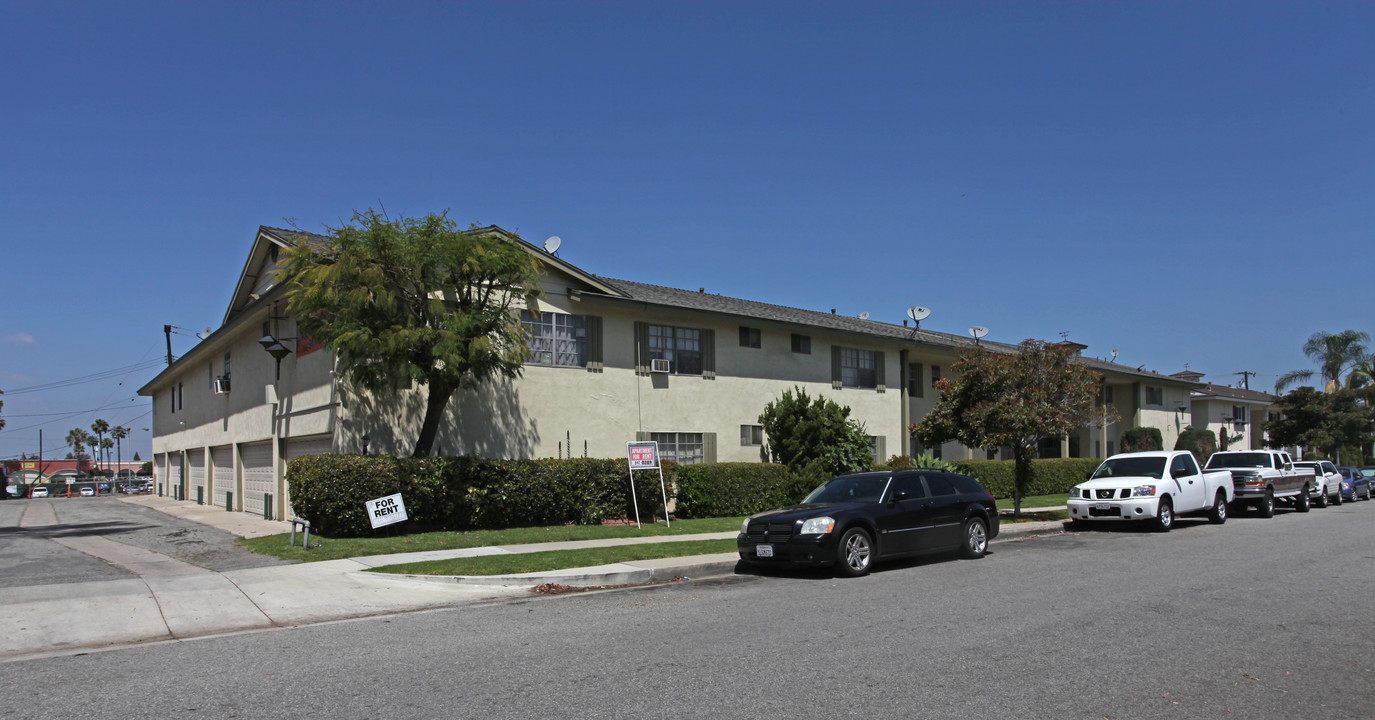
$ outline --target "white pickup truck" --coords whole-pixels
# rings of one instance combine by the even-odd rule
[[[1179,514],[1205,513],[1213,523],[1223,523],[1227,518],[1229,504],[1233,499],[1233,482],[1230,472],[1204,472],[1189,451],[1153,451],[1114,455],[1103,462],[1088,480],[1073,487],[1067,505],[1071,521],[1077,525],[1090,521],[1116,521],[1149,520],[1161,532],[1170,530]]]
[[[1238,505],[1253,505],[1262,517],[1273,517],[1277,500],[1290,505],[1299,512],[1306,512],[1310,509],[1311,489],[1316,485],[1316,477],[1311,469],[1297,468],[1287,452],[1268,450],[1223,451],[1212,454],[1205,467],[1210,470],[1230,470],[1234,484],[1234,502]]]

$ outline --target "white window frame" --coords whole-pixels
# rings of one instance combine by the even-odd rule
[[[525,364],[549,367],[585,368],[587,363],[587,341],[586,316],[562,313],[542,312],[537,320],[528,310],[521,310],[521,323],[526,331],[530,354]]]

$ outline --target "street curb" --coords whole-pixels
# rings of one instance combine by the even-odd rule
[[[715,577],[735,574],[740,557],[735,553],[718,554],[638,561],[560,571],[512,575],[478,576],[397,575],[373,573],[357,573],[375,578],[379,576],[432,584],[516,587],[533,587],[545,584],[557,584],[578,587],[633,584],[671,580],[676,577],[695,578]],[[1008,542],[1064,533],[1065,520],[1001,524],[999,535],[989,544]]]

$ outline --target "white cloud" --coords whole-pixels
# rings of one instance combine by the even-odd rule
[[[32,344],[36,342],[34,337],[30,333],[21,332],[19,333],[8,334],[3,337],[3,341],[6,343],[19,344]]]

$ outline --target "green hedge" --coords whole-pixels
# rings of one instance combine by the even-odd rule
[[[1122,433],[1119,443],[1121,452],[1123,453],[1164,450],[1162,432],[1158,428],[1148,427],[1134,427],[1126,430]]]
[[[1100,464],[1102,460],[1090,458],[1050,458],[1032,460],[1032,475],[1024,494],[1030,496],[1068,493],[1071,487],[1085,480]],[[1015,460],[951,460],[957,472],[975,478],[998,499],[1014,497],[1015,481]]]
[[[808,476],[790,473],[786,466],[779,464],[753,463],[715,463],[679,466],[677,476],[677,502],[675,516],[689,518],[722,517],[750,514],[797,503],[816,485]]]
[[[359,536],[373,533],[363,502],[400,492],[408,513],[407,531],[449,530],[559,524],[592,524],[634,516],[627,467],[624,459],[502,460],[474,457],[403,458],[331,454],[298,457],[289,462],[287,475],[294,514],[311,522],[314,530],[336,536]],[[657,471],[637,471],[636,492],[641,518],[664,515]],[[676,466],[666,462],[665,475],[672,499],[672,474]]]

